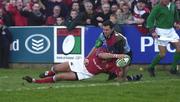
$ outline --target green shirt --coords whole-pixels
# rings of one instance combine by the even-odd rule
[[[178,16],[180,16],[176,14],[178,14],[176,8],[175,4],[173,2],[172,4],[171,2],[170,7],[169,9],[167,6],[165,6],[158,4],[153,8],[148,18],[147,19],[147,28],[150,28],[151,29],[156,27],[161,28],[172,28],[174,24],[175,21],[180,19],[179,18]]]

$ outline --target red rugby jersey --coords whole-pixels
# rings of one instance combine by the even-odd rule
[[[98,57],[97,54],[102,52],[97,51],[102,48],[100,48],[96,49],[88,58],[89,60],[89,64],[85,67],[87,67],[87,69],[91,74],[96,75],[100,73],[115,73],[118,77],[119,75],[119,74],[121,71],[121,69],[117,67],[115,63],[116,59],[105,60]]]

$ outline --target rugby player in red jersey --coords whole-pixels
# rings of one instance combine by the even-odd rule
[[[27,76],[23,77],[23,79],[30,83],[52,83],[63,80],[81,80],[91,78],[95,75],[102,73],[106,73],[110,75],[109,80],[113,79],[124,80],[140,80],[142,76],[142,75],[131,76],[126,76],[126,73],[128,69],[128,65],[124,68],[120,68],[116,66],[116,59],[124,57],[127,53],[130,57],[131,56],[131,52],[126,38],[121,34],[114,31],[112,22],[110,21],[105,21],[103,24],[103,31],[96,42],[95,46],[89,54],[85,59],[83,64],[79,61],[66,62],[52,66],[51,70],[45,72],[39,75],[40,79],[35,79],[29,76]]]

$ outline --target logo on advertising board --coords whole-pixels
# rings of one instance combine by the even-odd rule
[[[26,39],[25,44],[26,49],[30,52],[34,54],[42,54],[48,51],[50,47],[50,42],[49,38],[44,35],[40,34],[35,34],[31,35]]]
[[[19,62],[28,63],[53,63],[54,61],[54,34],[54,27],[38,26],[25,26],[21,27],[10,27],[9,29],[13,36],[13,43],[12,41],[10,52],[11,50],[10,57],[10,62],[15,63]]]
[[[54,45],[57,46],[54,51],[55,51],[55,55],[54,58],[55,62],[61,62],[73,60],[83,60],[84,58],[84,28],[82,27],[78,27],[72,30],[73,31],[68,31],[67,28],[63,27],[56,27],[55,29],[55,33],[54,38],[55,36]]]

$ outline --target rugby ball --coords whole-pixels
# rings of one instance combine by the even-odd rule
[[[129,64],[131,59],[129,55],[125,55],[123,58],[119,59],[116,60],[116,66],[122,68],[128,65]]]
[[[73,35],[69,35],[66,37],[65,38],[62,45],[62,50],[64,54],[69,54],[73,49],[75,45],[75,37]]]

